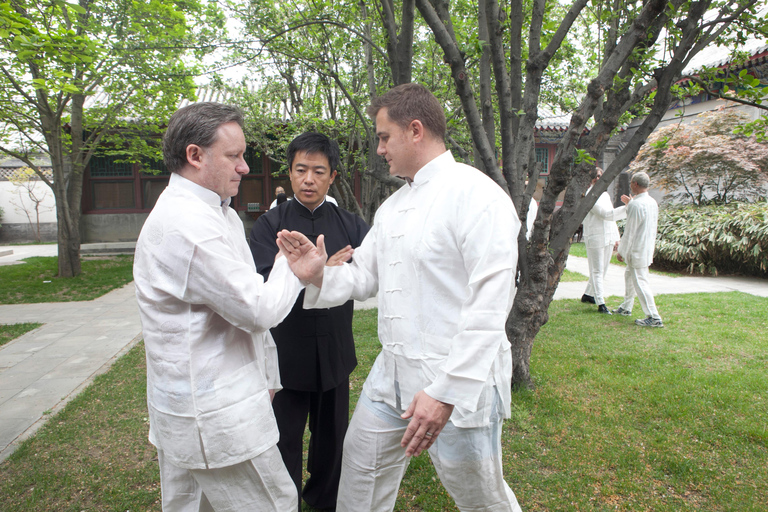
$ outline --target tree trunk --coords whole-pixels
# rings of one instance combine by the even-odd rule
[[[486,17],[486,11],[481,5],[478,11],[478,32],[479,38],[483,45],[483,49],[480,60],[479,75],[479,81],[480,97],[482,121],[486,136],[491,148],[495,154],[496,146],[496,136],[495,119],[492,96],[491,77],[491,57],[490,42],[488,24]],[[474,166],[487,173],[483,166],[483,160],[476,146],[475,146]]]
[[[586,96],[572,118],[551,164],[549,180],[539,204],[539,211],[529,242],[522,232],[519,237],[517,294],[506,323],[506,333],[511,344],[514,366],[512,386],[533,387],[530,360],[534,338],[548,319],[547,311],[566,265],[573,234],[599,196],[630,162],[666,112],[672,98],[670,91],[692,56],[721,35],[723,30],[736,19],[738,13],[723,9],[717,22],[701,23],[712,2],[707,0],[691,5],[674,25],[679,31],[666,51],[672,56],[667,63],[656,68],[650,81],[636,71],[646,65],[649,52],[665,29],[669,30],[670,15],[678,13],[683,0],[647,0],[636,14],[610,26],[606,40],[604,58],[597,76],[590,82]],[[495,0],[481,0],[479,20],[486,19],[487,32],[481,30],[481,40],[487,36],[493,66],[501,131],[503,170],[499,174],[478,110],[464,64],[463,54],[453,32],[446,3],[436,0],[417,0],[416,4],[445,54],[445,61],[451,65],[456,92],[460,98],[476,149],[486,172],[510,194],[522,220],[527,214],[528,203],[538,178],[535,162],[534,139],[543,74],[588,0],[575,0],[555,32],[550,32],[543,49],[542,30],[546,14],[544,0],[534,0],[530,13],[527,63],[521,63],[523,9],[520,0],[510,2],[509,45],[502,42],[505,12]],[[595,161],[603,152],[622,115],[639,103],[652,90],[656,91],[650,111],[589,193],[584,194],[594,174]],[[586,135],[584,129],[591,118],[595,123]],[[557,209],[557,199],[564,192],[563,206]],[[750,7],[745,4],[739,4],[739,14]],[[528,187],[521,186],[528,179]]]
[[[394,85],[398,85],[411,82],[412,76],[413,42],[414,16],[414,0],[403,0],[401,7],[400,28],[399,32],[393,0],[380,0],[382,23],[387,35],[387,55]]]

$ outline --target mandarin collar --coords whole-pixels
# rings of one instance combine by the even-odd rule
[[[323,202],[318,205],[314,210],[311,211],[297,198],[295,196],[291,202],[296,204],[295,208],[300,212],[298,213],[307,215],[312,216],[320,215],[324,206],[326,205],[328,199],[324,199]]]
[[[170,175],[169,186],[180,188],[191,193],[210,206],[220,207],[229,205],[231,198],[228,198],[223,202],[218,194],[218,193],[201,186],[175,172]]]
[[[413,181],[409,183],[412,188],[417,188],[422,185],[428,183],[430,179],[438,173],[441,168],[456,163],[450,151],[448,149],[446,152],[433,159],[419,170],[415,175]]]

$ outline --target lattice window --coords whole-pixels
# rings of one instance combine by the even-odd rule
[[[91,177],[96,178],[123,177],[133,177],[133,164],[126,162],[116,162],[117,158],[112,156],[93,156],[89,164]]]
[[[244,158],[249,167],[249,173],[258,175],[263,173],[262,160],[262,155],[255,150],[255,148],[248,146],[244,155]]]
[[[143,159],[142,162],[142,177],[147,176],[170,176],[171,173],[165,165],[163,160]],[[146,171],[150,169],[153,170],[158,170],[161,172],[158,174]]]
[[[548,174],[549,170],[549,166],[548,162],[549,158],[549,148],[535,148],[536,163],[541,163],[541,174]]]

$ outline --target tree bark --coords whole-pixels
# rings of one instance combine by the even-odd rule
[[[468,122],[473,142],[480,155],[483,167],[488,175],[504,190],[509,193],[508,186],[498,169],[495,154],[485,134],[481,116],[475,102],[463,56],[453,30],[447,6],[438,0],[431,2],[427,0],[416,0],[416,6],[424,19],[430,27],[437,42],[443,50],[447,61],[451,67],[454,83]]]

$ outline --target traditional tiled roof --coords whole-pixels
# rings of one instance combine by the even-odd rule
[[[684,75],[694,74],[704,67],[721,67],[726,65],[731,62],[733,55],[733,48],[728,48],[717,46],[710,46],[698,53],[691,61],[684,71]],[[750,53],[750,60],[762,59],[768,56],[768,44],[766,40],[750,39],[738,50]]]
[[[20,168],[29,166],[24,162],[15,158],[5,156],[7,157],[0,157],[0,181],[8,181],[11,176]],[[51,164],[50,159],[47,155],[36,155],[31,157],[32,162],[43,170],[44,174],[49,177],[52,176]],[[35,175],[30,178],[33,180],[40,179]]]
[[[192,103],[201,102],[217,102],[226,103],[232,95],[231,89],[221,90],[206,86],[199,86],[196,91],[197,101],[191,101],[187,99],[183,99],[178,103],[178,108],[184,107]],[[94,94],[86,97],[85,108],[101,105],[102,106],[109,104],[109,96],[101,90]]]
[[[539,116],[536,125],[536,130],[549,131],[565,131],[570,124],[571,114],[558,113],[544,106],[540,105],[539,104],[538,111]]]
[[[22,167],[27,167],[26,163],[16,158],[5,156],[0,156],[0,169],[16,169]],[[46,155],[34,155],[30,158],[32,162],[39,167],[46,168],[52,167],[51,166],[50,158]]]

